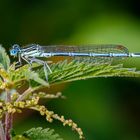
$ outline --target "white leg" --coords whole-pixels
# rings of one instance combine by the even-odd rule
[[[27,62],[30,66],[31,67],[32,67],[32,63],[26,58],[24,57],[20,57]]]
[[[44,71],[46,78],[47,82],[48,80],[48,74],[47,69],[51,74],[52,72],[50,68],[47,63],[42,60],[34,58],[29,58],[30,62],[30,63],[35,62],[43,65],[44,67]]]
[[[22,65],[21,56],[19,54],[18,58],[18,62],[15,63],[16,68],[17,67],[20,67]]]

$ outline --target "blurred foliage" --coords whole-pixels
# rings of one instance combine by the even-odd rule
[[[5,51],[5,49],[0,46],[0,66],[1,64],[0,68],[1,67],[7,71],[9,69],[10,65],[10,59]]]
[[[118,44],[122,44],[129,48],[130,51],[140,51],[139,43],[140,29],[139,22],[140,24],[139,1],[135,0],[133,1],[111,0],[59,0],[61,1],[53,0],[29,0],[31,1],[23,0],[5,0],[0,2],[0,15],[1,19],[0,26],[0,43],[7,47],[7,51],[11,44],[17,43],[22,44],[37,43],[46,45],[51,44]],[[116,140],[135,140],[140,139],[139,127],[140,123],[139,119],[140,115],[140,105],[139,101],[140,99],[139,88],[140,84],[139,79],[129,78],[101,78],[99,79],[92,79],[84,81],[78,81],[73,83],[62,92],[68,96],[67,103],[66,105],[64,101],[52,101],[47,103],[49,107],[63,114],[70,116],[79,122],[81,127],[85,129],[86,137],[90,140],[94,139],[99,140],[111,139]],[[46,126],[45,122],[39,116],[35,116],[26,123],[23,121],[16,125],[17,131],[21,132],[31,127],[39,126],[42,124]],[[128,59],[123,61],[125,62],[125,67],[136,67],[140,69],[139,59]],[[61,134],[65,131],[65,140],[76,140],[77,137],[72,136],[72,132],[66,131],[62,128],[58,128],[57,132]],[[54,91],[62,90],[65,86],[61,85],[62,88],[56,86]],[[21,115],[18,119],[22,119]]]
[[[51,129],[47,128],[48,129],[43,129],[40,127],[38,128],[33,128],[25,132],[24,133],[23,135],[31,139],[32,140],[62,140],[64,139],[60,138],[60,136],[53,131],[55,130]]]

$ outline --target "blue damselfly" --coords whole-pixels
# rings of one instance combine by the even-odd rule
[[[93,45],[77,46],[69,45],[71,46],[61,45],[55,45],[45,46],[41,46],[37,44],[33,44],[25,46],[26,47],[21,47],[17,44],[13,45],[11,50],[10,51],[10,55],[18,57],[18,66],[21,66],[22,64],[22,60],[26,61],[31,67],[32,65],[32,63],[35,62],[43,65],[46,78],[48,81],[48,72],[51,73],[53,73],[52,72],[49,66],[46,61],[41,60],[40,58],[42,58],[47,57],[45,58],[53,57],[58,56],[56,57],[62,56],[66,57],[70,57],[73,59],[80,60],[80,61],[84,60],[97,63],[111,63],[114,59],[130,57],[140,57],[140,53],[130,53],[127,48],[121,45]]]

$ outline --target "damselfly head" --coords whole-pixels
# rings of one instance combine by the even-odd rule
[[[10,49],[10,55],[13,56],[17,56],[17,55],[20,51],[20,46],[18,44],[14,44],[12,47],[12,49]]]

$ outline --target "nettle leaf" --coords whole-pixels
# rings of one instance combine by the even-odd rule
[[[9,57],[5,51],[5,50],[0,44],[0,63],[2,68],[6,70],[8,70],[8,69],[10,65],[10,61]]]
[[[65,61],[62,61],[55,64],[53,64],[50,66],[53,72],[50,74],[49,75],[49,83],[51,84],[55,84],[59,83],[68,82],[85,79],[100,77],[140,77],[140,71],[136,71],[136,69],[134,68],[125,68],[124,69],[123,64],[112,65],[108,64],[100,64],[89,62],[91,63],[83,62],[73,61],[69,62]],[[40,77],[44,78],[43,68],[42,70],[41,68],[38,72],[40,76]]]
[[[33,128],[25,132],[24,132],[23,136],[24,136],[32,140],[63,140],[62,137],[61,139],[59,135],[55,133],[53,129],[49,129],[49,128],[44,129],[40,127],[36,128]]]

